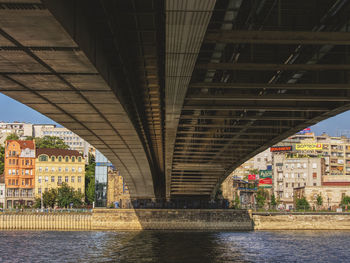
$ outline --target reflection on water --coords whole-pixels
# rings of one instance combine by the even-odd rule
[[[177,262],[198,262],[202,263],[211,262],[349,262],[350,254],[348,246],[350,242],[350,232],[330,231],[292,231],[270,232],[266,231],[252,232],[161,232],[153,231],[131,232],[43,232],[5,231],[0,233],[0,262]]]

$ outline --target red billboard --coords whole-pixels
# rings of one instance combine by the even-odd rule
[[[270,152],[279,152],[292,151],[292,146],[272,146],[274,147],[270,147]]]
[[[248,180],[256,180],[256,175],[254,174],[249,174],[248,176]]]

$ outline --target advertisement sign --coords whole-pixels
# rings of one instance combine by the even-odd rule
[[[270,152],[279,152],[292,151],[292,146],[272,146],[274,147],[270,147]]]
[[[259,181],[259,187],[264,188],[272,188],[272,171],[270,170],[260,170],[259,173],[260,178]]]
[[[306,128],[302,130],[297,133],[298,134],[302,134],[311,133],[311,129],[310,128]]]
[[[319,143],[305,143],[301,144],[297,144],[295,145],[295,149],[300,151],[315,150],[322,150],[323,148],[323,144]]]
[[[254,174],[249,174],[248,176],[248,180],[256,180],[256,175]]]

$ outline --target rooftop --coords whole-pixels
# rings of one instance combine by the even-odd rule
[[[82,157],[82,154],[75,150],[60,149],[52,148],[42,148],[40,149],[36,149],[36,157],[37,157],[42,154],[45,154],[49,156],[71,156]]]

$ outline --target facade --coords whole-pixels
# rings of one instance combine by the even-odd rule
[[[47,191],[52,188],[57,188],[65,183],[69,186],[74,188],[74,190],[84,193],[85,189],[85,161],[82,155],[78,151],[62,149],[37,149],[35,163],[36,170],[35,175],[35,196],[40,197],[42,193]]]
[[[342,200],[344,196],[350,196],[350,187],[338,186],[305,186],[307,187],[295,188],[295,198],[300,198],[305,197],[310,204],[311,208],[318,209],[325,209],[334,210],[339,207]],[[320,206],[318,206],[316,200],[318,195],[322,195],[323,204]]]
[[[91,145],[76,134],[66,128],[62,127],[56,127],[56,125],[46,125],[48,124],[40,125],[36,124],[34,125],[33,126],[33,136],[35,137],[54,136],[58,137],[64,141],[69,147],[70,150],[75,150],[83,154],[84,158],[88,159],[88,154],[94,152],[94,148]]]
[[[288,209],[292,209],[294,206],[294,188],[302,187],[307,186],[321,186],[322,182],[322,176],[324,169],[324,158],[302,157],[298,157],[288,154],[283,153],[279,153],[274,155],[273,162],[273,190],[275,195],[284,206]]]
[[[5,193],[6,193],[5,189],[6,190],[5,184],[4,175],[0,175],[0,208],[5,208],[6,202]]]
[[[33,205],[34,198],[35,176],[35,145],[34,141],[8,140],[5,145],[5,163],[4,172],[6,192],[6,208],[12,208],[20,205],[29,206]]]
[[[123,208],[132,208],[131,203],[130,194],[128,188],[119,172],[111,167],[109,167],[108,170],[108,175],[107,200],[107,204],[109,205],[113,204],[114,207]]]
[[[96,163],[95,170],[95,206],[98,207],[106,207],[107,205],[107,197],[108,175],[108,167],[112,165],[104,155],[97,150],[96,149],[95,162]]]

